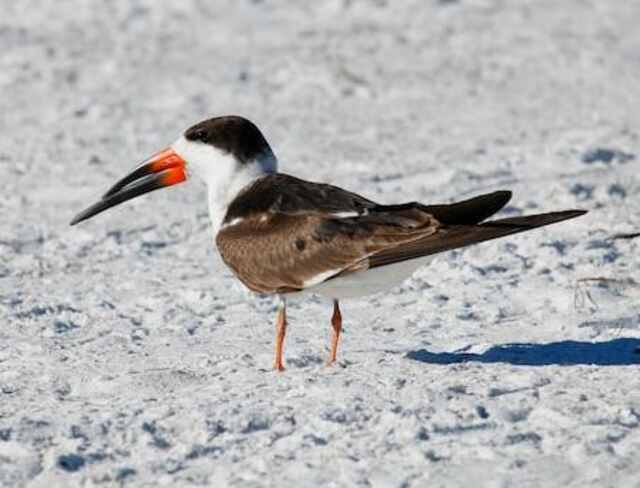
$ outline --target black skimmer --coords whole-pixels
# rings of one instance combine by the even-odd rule
[[[275,369],[283,370],[283,345],[287,326],[286,297],[292,294],[317,293],[333,299],[332,336],[329,364],[335,362],[342,321],[338,300],[379,292],[400,283],[431,258],[434,254],[529,230],[583,215],[584,210],[572,210],[484,221],[505,206],[511,197],[511,191],[498,191],[451,204],[425,205],[415,202],[392,205],[383,205],[335,186],[303,180],[277,171],[277,159],[261,132],[250,120],[237,116],[222,116],[203,121],[186,130],[176,142],[143,163],[109,189],[102,199],[76,216],[70,224],[74,225],[118,204],[153,190],[183,182],[191,175],[200,176],[208,186],[209,208],[218,249],[223,260],[243,284],[254,292],[279,295],[280,301],[276,323]]]

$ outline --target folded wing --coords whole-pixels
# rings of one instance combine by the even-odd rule
[[[337,276],[416,258],[531,229],[577,216],[584,212],[572,211],[506,219],[480,224],[484,220],[502,208],[512,196],[508,191],[495,192],[453,204],[426,206],[415,202],[397,205],[382,205],[334,186],[304,181],[281,173],[261,178],[242,192],[232,201],[216,239],[217,246],[224,261],[244,284],[253,291],[265,293],[288,293],[312,287]]]

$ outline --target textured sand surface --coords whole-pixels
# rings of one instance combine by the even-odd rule
[[[638,239],[611,239],[619,233],[639,231],[640,85],[640,3],[587,0],[535,1],[478,0],[277,2],[32,1],[4,2],[0,24],[0,165],[3,186],[0,207],[0,486],[370,486],[379,487],[503,486],[640,487],[640,332]],[[208,116],[237,112],[257,122],[280,158],[282,170],[300,177],[336,183],[383,202],[409,201],[444,202],[498,189],[513,189],[514,198],[503,215],[575,208],[590,209],[589,215],[568,223],[442,255],[400,287],[385,294],[343,303],[345,329],[338,367],[324,368],[329,341],[331,304],[313,298],[291,306],[285,375],[271,372],[275,300],[248,295],[220,263],[209,230],[204,187],[196,181],[138,199],[72,229],[67,222],[142,159],[172,142],[184,128]],[[580,282],[584,277],[619,280]]]

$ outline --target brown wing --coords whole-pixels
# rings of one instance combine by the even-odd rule
[[[390,224],[381,216],[367,216],[354,219],[333,219],[315,215],[262,214],[248,217],[237,223],[222,228],[216,238],[217,246],[224,261],[244,284],[253,291],[265,293],[283,293],[297,291],[312,286],[344,272],[368,268],[367,257],[382,250],[425,237],[435,232],[439,224],[430,215],[410,210],[389,215]]]
[[[496,192],[453,204],[428,206],[414,202],[397,205],[381,205],[358,195],[334,186],[302,180],[283,174],[262,177],[240,193],[230,204],[221,229],[216,238],[217,246],[224,261],[244,284],[253,291],[267,293],[283,293],[301,290],[341,274],[368,269],[377,255],[380,263],[388,257],[391,261],[399,259],[405,249],[410,256],[411,243],[424,240],[437,234],[444,226],[477,223],[502,208],[510,198],[510,192]]]

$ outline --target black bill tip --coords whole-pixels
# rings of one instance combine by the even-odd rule
[[[185,162],[173,149],[169,148],[156,154],[139,166],[109,189],[102,199],[78,214],[71,220],[70,225],[75,225],[107,209],[126,201],[157,189],[177,184],[186,181]]]
[[[180,168],[172,168],[153,174],[149,174],[124,187],[119,191],[108,196],[102,199],[81,212],[71,220],[70,225],[72,226],[90,218],[97,214],[126,201],[156,190],[182,182],[186,179],[184,171]]]

